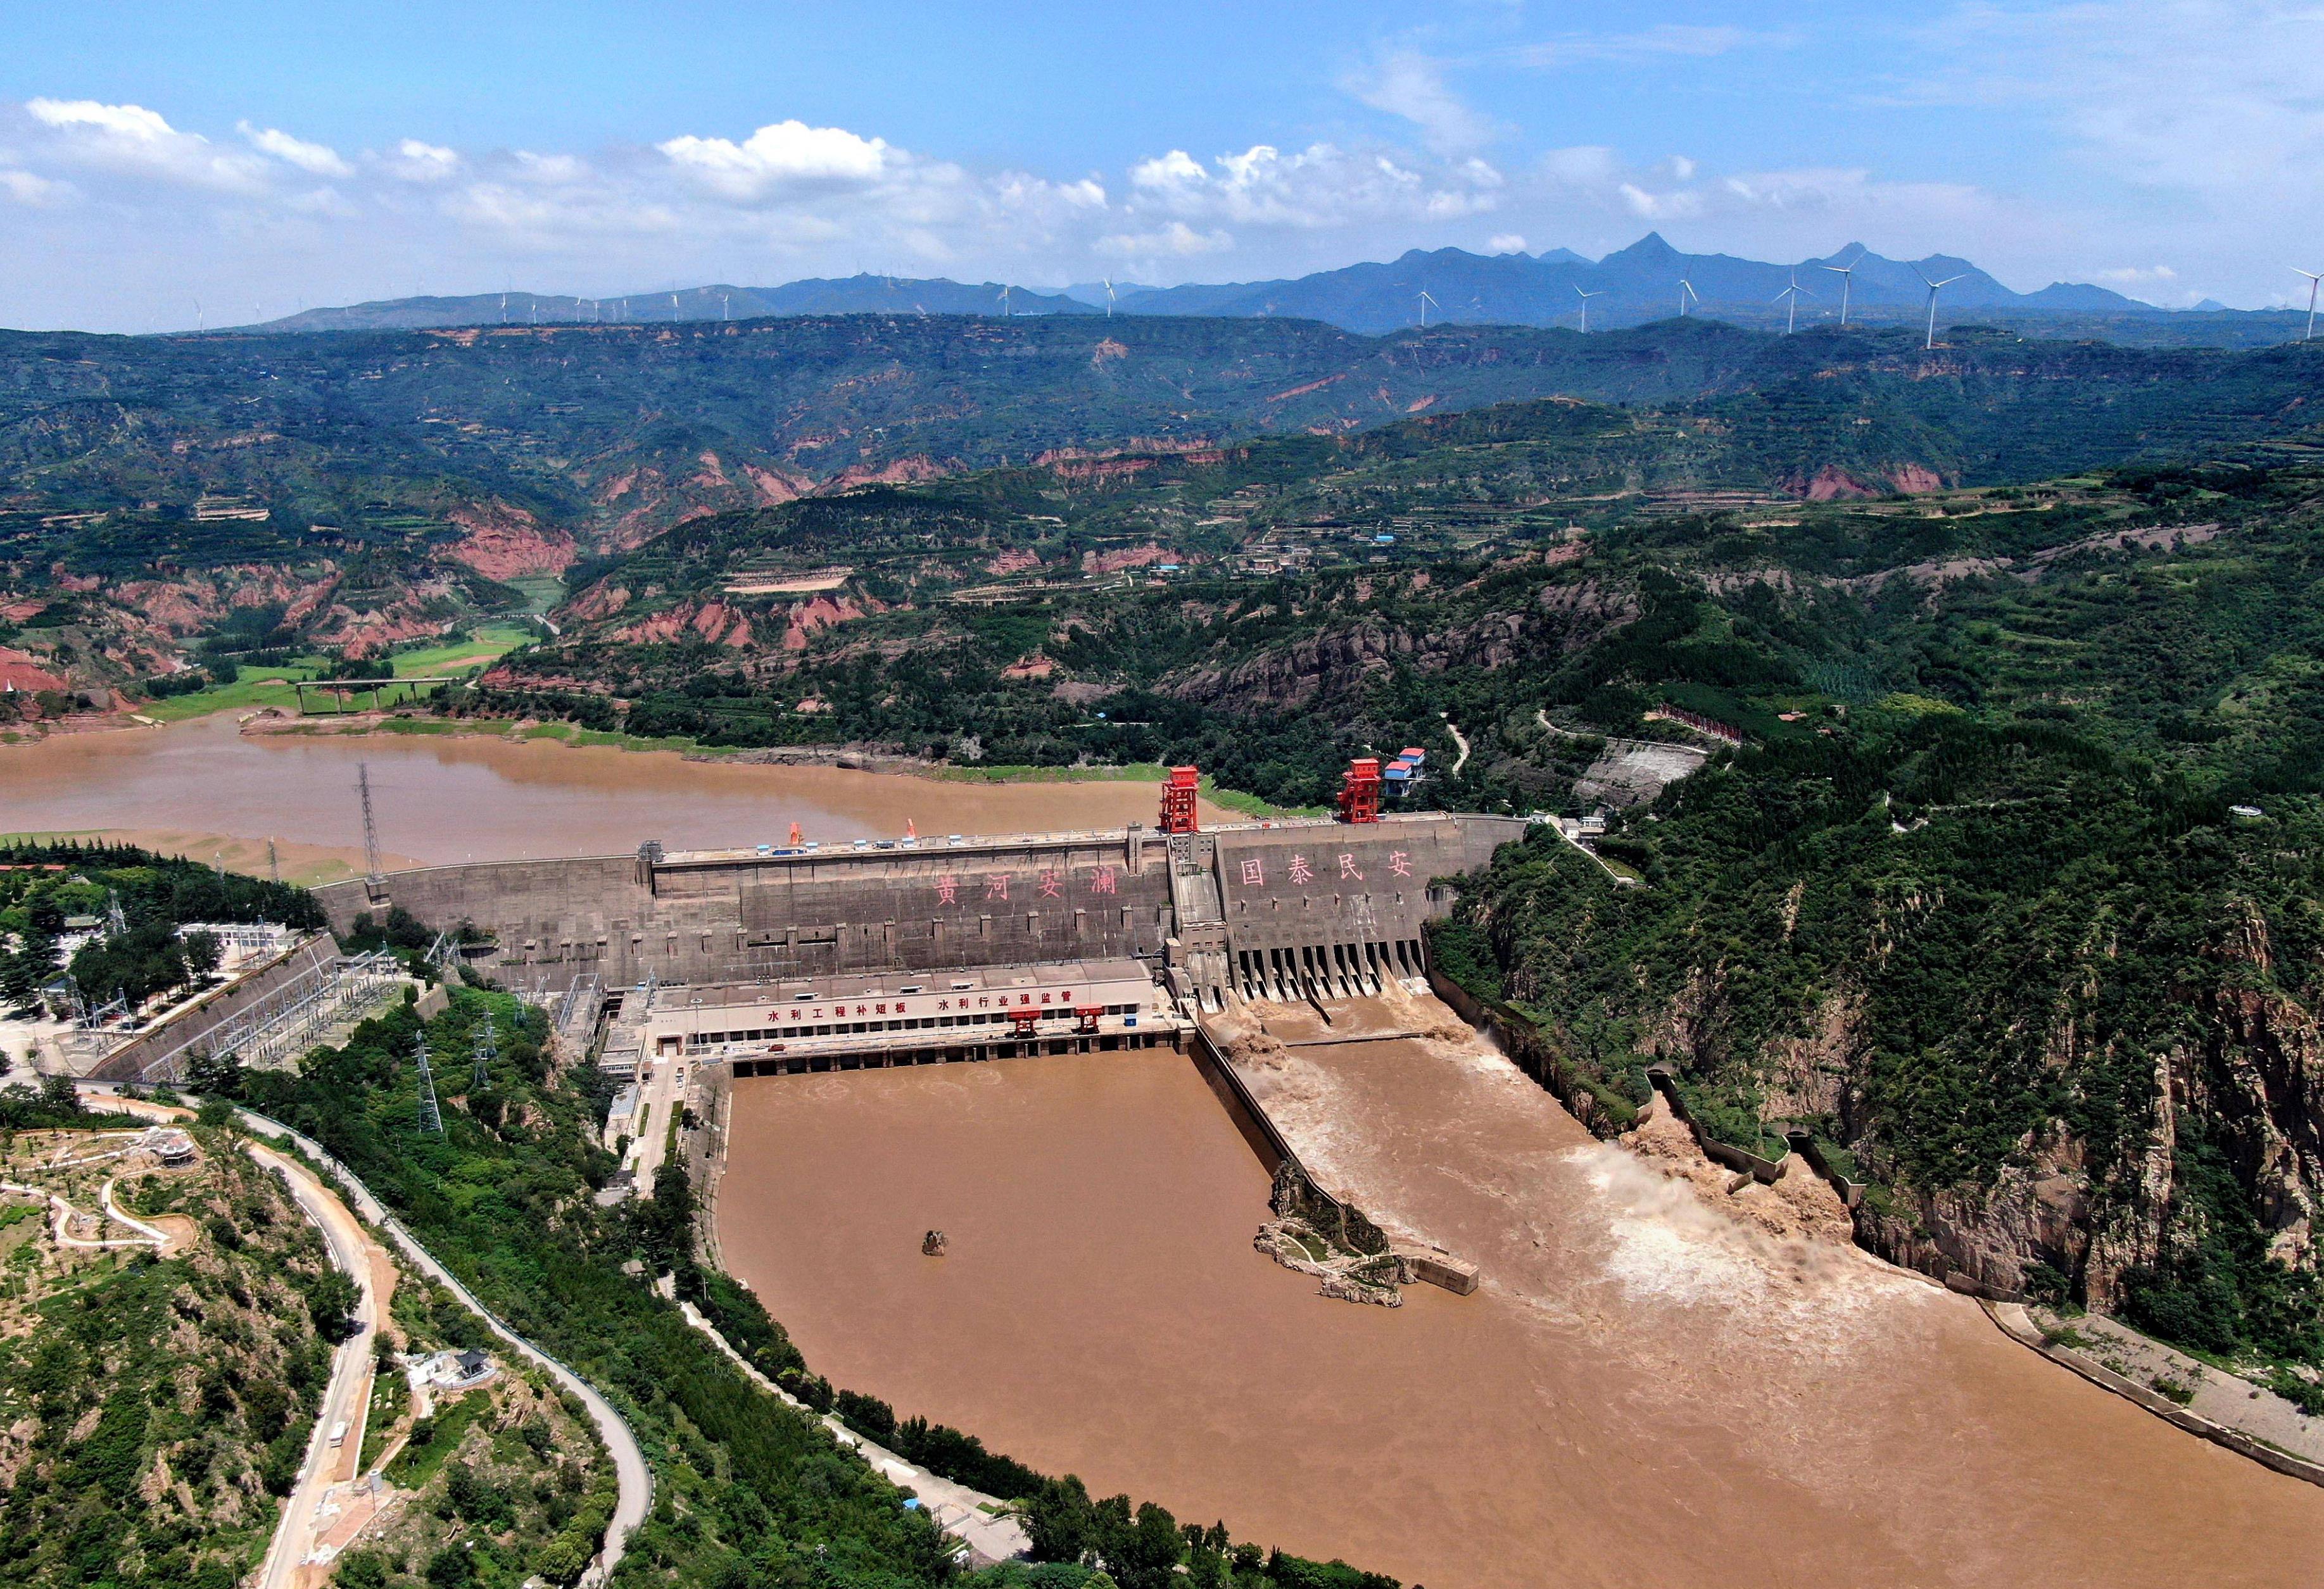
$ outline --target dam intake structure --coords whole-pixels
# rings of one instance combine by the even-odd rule
[[[1219,1011],[1233,995],[1295,999],[1349,997],[1425,972],[1425,923],[1450,911],[1453,891],[1441,880],[1483,867],[1499,845],[1523,836],[1525,818],[1396,813],[1359,827],[1320,818],[1232,824],[1197,833],[1090,831],[706,850],[668,850],[650,841],[631,855],[431,866],[327,885],[315,891],[337,933],[392,905],[437,929],[470,928],[464,963],[513,987],[559,993],[589,978],[607,990],[647,983],[739,983],[1132,960],[1149,967],[1189,1009]]]
[[[1428,923],[1453,907],[1452,877],[1479,868],[1529,826],[1522,817],[1380,812],[1378,763],[1351,766],[1340,817],[1197,825],[1193,767],[1173,769],[1155,832],[1137,822],[1111,831],[803,843],[674,851],[650,840],[631,855],[429,867],[356,878],[316,890],[337,933],[394,909],[461,941],[459,966],[540,998],[560,994],[558,1029],[593,1048],[631,1109],[666,1121],[688,1077],[714,1069],[728,1079],[1172,1047],[1231,1077],[1204,1028],[1266,1001],[1310,1008],[1329,1026],[1331,1005],[1425,987]],[[1324,1281],[1327,1294],[1396,1305],[1397,1286],[1419,1279],[1467,1292],[1476,1271],[1443,1252],[1390,1242],[1360,1213],[1314,1182],[1246,1093],[1231,1101],[1277,1182],[1260,1249]]]

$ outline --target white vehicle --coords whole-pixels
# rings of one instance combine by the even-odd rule
[[[328,1444],[335,1448],[342,1446],[349,1429],[348,1424],[345,1419],[334,1421],[330,1431]]]

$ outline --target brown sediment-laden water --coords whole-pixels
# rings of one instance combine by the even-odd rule
[[[922,834],[999,833],[1111,827],[1156,820],[1157,785],[1129,781],[979,784],[815,766],[774,766],[687,759],[674,753],[581,747],[482,736],[242,734],[228,714],[161,728],[69,735],[0,749],[0,832],[99,830],[180,836],[201,859],[217,839],[293,840],[361,863],[362,818],[354,789],[357,763],[368,763],[383,849],[405,864],[623,853],[651,839],[675,850],[784,842],[794,821],[810,840],[900,836],[911,822]]]
[[[1627,1148],[1597,1143],[1508,1062],[1466,1035],[1303,1046],[1323,1031],[1310,1015],[1277,1010],[1250,1074],[1309,1168],[1377,1217],[1481,1264],[1481,1288],[1467,1299],[1414,1285],[1398,1309],[1338,1303],[1251,1249],[1269,1180],[1193,1061],[1166,1051],[740,1081],[717,1215],[725,1257],[834,1381],[978,1434],[997,1450],[1305,1555],[1333,1555],[1426,1585],[1659,1584],[2286,1584],[2313,1583],[2324,1493],[2178,1431],[2005,1339],[1973,1304],[1841,1245],[1777,1234],[1816,1218],[1737,1217]],[[1376,1030],[1459,1030],[1442,1006],[1414,1000],[1373,1016]],[[930,1226],[949,1237],[940,1261],[919,1252]]]

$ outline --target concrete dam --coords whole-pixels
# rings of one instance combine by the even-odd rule
[[[1478,868],[1526,828],[1523,818],[1396,813],[1360,825],[1319,819],[1228,825],[1196,832],[1159,833],[1133,823],[1120,831],[885,841],[844,849],[794,847],[680,851],[647,842],[632,855],[437,866],[335,883],[316,891],[341,934],[364,914],[396,906],[438,930],[470,923],[486,941],[470,947],[467,963],[512,987],[560,990],[592,978],[605,990],[646,982],[701,984],[1130,960],[1146,963],[1190,1009],[1219,1010],[1232,997],[1334,998],[1378,989],[1383,978],[1425,975],[1426,921],[1450,908],[1452,891],[1442,880]]]

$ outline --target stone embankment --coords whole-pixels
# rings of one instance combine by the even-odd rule
[[[2098,1315],[2068,1322],[2017,1303],[1980,1302],[2004,1333],[2062,1366],[2178,1427],[2282,1473],[2324,1487],[2324,1420],[2308,1417],[2282,1399],[2137,1335]]]

